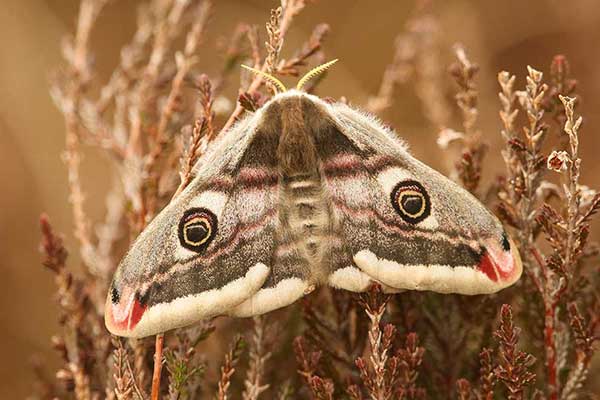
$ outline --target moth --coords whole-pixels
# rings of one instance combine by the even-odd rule
[[[109,290],[104,315],[108,330],[118,336],[145,337],[218,315],[245,317],[261,314],[289,305],[321,285],[362,293],[376,281],[388,291],[420,290],[471,295],[495,292],[514,283],[523,272],[519,253],[497,218],[466,190],[411,156],[398,136],[372,116],[339,102],[331,103],[301,91],[303,83],[332,64],[328,63],[308,73],[294,90],[287,90],[279,80],[256,70],[281,90],[271,100],[223,134],[197,163],[193,180],[142,232],[119,265]]]

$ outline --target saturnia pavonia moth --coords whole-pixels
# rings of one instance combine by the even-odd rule
[[[522,267],[518,252],[497,218],[467,191],[411,156],[397,135],[371,116],[341,103],[330,103],[300,90],[286,90],[277,79],[267,76],[281,91],[254,113],[243,119],[222,135],[196,165],[193,180],[141,233],[117,269],[107,297],[105,319],[108,330],[119,336],[141,337],[188,325],[205,318],[224,314],[243,317],[265,313],[291,304],[321,284],[356,292],[364,291],[376,281],[389,291],[422,290],[470,295],[495,292],[515,282],[521,275]],[[330,63],[310,73],[299,84],[327,67]]]

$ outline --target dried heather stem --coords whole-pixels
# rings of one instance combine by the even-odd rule
[[[462,151],[461,157],[456,166],[459,178],[463,186],[472,193],[476,193],[480,182],[483,156],[484,156],[486,148],[481,139],[481,133],[477,128],[478,112],[477,105],[478,93],[475,78],[479,68],[476,64],[472,63],[468,57],[464,48],[459,44],[454,46],[455,55],[457,60],[450,68],[450,72],[454,78],[459,88],[458,92],[455,96],[456,101],[461,111],[464,134],[463,139],[464,145]]]
[[[563,186],[564,210],[562,214],[564,218],[550,206],[545,204],[537,219],[541,224],[554,251],[552,255],[546,261],[538,259],[538,264],[544,279],[544,285],[542,291],[545,312],[544,329],[544,336],[546,348],[546,365],[549,395],[549,399],[558,399],[561,393],[559,370],[563,357],[558,357],[565,352],[566,341],[560,330],[559,318],[556,311],[574,276],[575,268],[582,253],[587,235],[588,225],[580,223],[581,194],[579,184],[580,167],[581,161],[578,156],[578,131],[582,121],[581,117],[575,119],[574,112],[575,99],[558,95],[564,107],[564,130],[569,139],[568,151],[553,151],[547,160],[548,168],[560,173],[565,181]]]
[[[280,19],[278,34],[278,38],[283,41],[291,23],[294,17],[305,7],[305,0],[282,0],[282,15]],[[225,133],[235,122],[241,115],[243,113],[244,109],[239,102],[233,112],[220,131]],[[253,93],[259,88],[263,81],[263,77],[259,75],[255,75],[249,86],[245,91],[249,93]],[[268,65],[266,59],[260,70],[264,72],[267,71]]]
[[[113,377],[115,385],[114,390],[114,394],[118,400],[126,400],[132,398],[133,390],[133,378],[128,371],[126,364],[128,356],[127,352],[123,347],[119,339],[114,339],[113,342],[115,348],[113,351]]]
[[[172,7],[165,5],[157,9],[158,13],[157,18],[159,23],[154,26],[152,49],[140,80],[130,95],[131,107],[130,122],[131,122],[126,156],[131,157],[142,152],[142,127],[143,114],[147,108],[149,96],[149,92],[158,79],[161,68],[163,64],[170,45],[178,31],[178,26],[181,20],[183,14],[188,5],[189,0],[181,0],[172,2]],[[160,140],[161,136],[156,139]]]
[[[365,107],[369,111],[373,113],[380,113],[389,108],[393,102],[393,96],[395,87],[407,81],[413,72],[413,61],[415,57],[416,49],[415,39],[410,35],[405,34],[397,37],[395,41],[393,59],[391,63],[385,68],[379,88],[376,95],[369,98]]]
[[[221,368],[221,373],[218,385],[217,400],[227,400],[229,395],[229,390],[231,383],[231,378],[235,372],[235,368],[238,362],[244,347],[244,342],[242,336],[237,335],[234,339],[229,351],[225,356],[224,364]]]
[[[457,103],[462,113],[463,127],[465,134],[470,136],[477,134],[476,128],[478,116],[477,103],[478,94],[476,84],[474,79],[479,69],[477,65],[471,62],[467,55],[465,48],[458,43],[454,48],[457,63],[453,64],[450,71],[459,87],[459,91],[455,97]]]
[[[448,125],[452,113],[448,102],[446,98],[445,86],[446,74],[440,55],[443,49],[441,44],[440,35],[441,32],[439,19],[433,14],[425,14],[416,18],[409,23],[410,29],[414,34],[418,34],[419,42],[419,50],[415,62],[415,90],[423,106],[425,116],[433,127],[438,130],[442,130]]]
[[[67,271],[65,264],[67,256],[67,252],[63,245],[62,238],[55,234],[46,215],[41,215],[40,220],[40,226],[42,234],[41,248],[45,255],[43,265],[55,273],[55,279],[58,289],[58,299],[62,314],[61,323],[65,326],[64,339],[61,343],[62,351],[67,366],[56,374],[59,379],[73,381],[73,389],[78,398],[90,399],[92,395],[88,373],[86,366],[86,359],[88,355],[84,346],[91,341],[85,331],[87,311],[86,306],[88,299],[82,288],[82,284]]]
[[[518,114],[519,110],[515,108],[515,103],[517,96],[514,90],[514,84],[516,77],[505,71],[498,73],[498,81],[502,91],[498,94],[501,105],[501,109],[499,113],[503,126],[501,133],[507,145],[502,151],[502,155],[507,169],[507,176],[508,184],[513,186],[518,184],[519,178],[519,159],[515,149],[510,143],[513,139],[517,138],[517,134],[514,124]],[[513,190],[508,193],[510,197],[510,204],[516,204],[518,201],[517,193]]]
[[[99,14],[108,0],[82,0],[80,7],[76,32],[74,40],[65,42],[63,49],[63,54],[68,66],[67,72],[61,79],[61,84],[53,86],[52,93],[55,101],[63,113],[66,127],[66,146],[63,158],[68,170],[69,198],[72,205],[73,217],[75,226],[74,233],[80,244],[80,255],[92,274],[96,272],[95,252],[90,233],[90,223],[84,209],[84,202],[85,198],[80,179],[80,170],[81,156],[79,150],[81,130],[79,123],[79,115],[83,97],[92,75],[90,68],[89,40],[91,32]]]
[[[540,162],[544,158],[541,153],[541,149],[547,128],[542,121],[544,115],[544,111],[541,103],[547,89],[547,85],[542,82],[543,76],[542,72],[536,70],[528,65],[528,73],[525,93],[520,93],[519,100],[527,116],[529,122],[528,126],[524,128],[525,144],[527,151],[523,173],[523,192],[521,200],[522,205],[520,209],[521,231],[521,248],[525,249],[533,246],[534,240],[533,235],[534,217],[533,213],[536,202],[536,191],[540,181],[542,172]]]
[[[494,399],[494,387],[496,383],[497,379],[494,373],[494,368],[492,356],[492,350],[488,348],[484,348],[479,355],[480,364],[479,373],[479,393],[481,399],[490,400]]]
[[[558,373],[557,346],[554,336],[558,334],[556,330],[556,320],[555,311],[568,287],[585,242],[582,237],[586,228],[580,225],[580,218],[581,194],[579,186],[580,167],[581,161],[578,155],[579,142],[578,138],[579,128],[582,122],[582,117],[575,118],[574,113],[575,98],[558,95],[565,109],[565,117],[564,130],[569,139],[568,152],[553,152],[548,159],[548,167],[558,172],[564,172],[563,176],[566,182],[563,187],[566,203],[564,207],[566,218],[560,224],[566,228],[563,233],[553,230],[547,223],[543,225],[545,230],[550,237],[550,241],[556,253],[548,260],[548,266],[553,268],[546,272],[546,283],[544,300],[546,312],[545,328],[547,349],[547,370],[549,383],[550,399],[558,399],[561,391]],[[545,206],[546,215],[542,213],[541,217],[551,218],[553,212],[549,206]]]
[[[561,399],[570,400],[574,400],[580,397],[583,386],[587,379],[592,358],[594,351],[594,343],[600,339],[594,335],[594,327],[592,323],[586,325],[584,318],[580,313],[575,303],[569,303],[568,309],[570,325],[575,337],[575,364],[569,373],[561,392]],[[600,302],[595,304],[598,309]]]
[[[168,395],[170,400],[189,399],[194,399],[200,383],[199,381],[205,370],[205,364],[196,358],[196,348],[197,344],[209,335],[213,328],[211,324],[201,325],[199,330],[194,328],[185,330],[177,330],[176,333],[177,344],[169,348],[165,352],[165,362],[168,373],[169,381]]]
[[[267,34],[269,39],[265,44],[267,51],[267,56],[265,60],[266,64],[266,72],[269,74],[273,74],[276,69],[276,66],[283,43],[283,39],[281,35],[280,26],[281,21],[282,7],[277,7],[279,8],[272,9],[270,19],[266,26]]]
[[[418,399],[422,399],[426,397],[426,393],[424,389],[417,386],[417,379],[419,375],[419,369],[423,361],[423,357],[425,352],[425,348],[419,346],[419,338],[417,334],[413,332],[407,335],[405,346],[397,350],[395,358],[398,358],[399,366],[398,388],[395,390],[401,395],[400,398]],[[392,387],[396,386],[393,380],[390,381]]]
[[[579,181],[581,160],[578,155],[579,142],[578,137],[579,131],[582,121],[581,115],[575,119],[574,114],[574,105],[576,99],[559,95],[559,97],[564,106],[566,119],[564,129],[568,136],[569,140],[569,156],[566,192],[567,204],[567,240],[565,257],[563,262],[565,271],[573,268],[573,256],[576,237],[578,233],[577,229],[578,217],[581,200],[581,196],[579,186]]]
[[[193,177],[192,174],[192,170],[199,157],[199,151],[202,138],[206,137],[207,121],[204,117],[195,122],[192,131],[192,136],[188,147],[182,159],[181,165],[180,176],[181,183],[172,197],[175,197],[189,184]]]
[[[162,365],[163,365],[163,352],[164,334],[157,334],[155,340],[154,365],[152,380],[151,395],[151,400],[158,400],[160,393]]]
[[[200,102],[202,109],[202,115],[204,119],[206,119],[206,125],[207,133],[206,131],[207,141],[212,140],[215,134],[214,124],[214,120],[215,114],[213,110],[214,96],[214,91],[210,80],[206,74],[201,74],[198,80],[198,89],[200,97]]]
[[[509,305],[503,304],[501,312],[501,323],[499,328],[494,334],[499,341],[498,360],[499,365],[495,368],[494,372],[497,378],[503,382],[508,392],[508,400],[521,400],[525,398],[525,392],[526,388],[535,382],[535,374],[529,371],[530,367],[535,363],[535,358],[531,355],[517,349],[517,345],[519,340],[520,329],[515,326],[513,321],[512,310]]]
[[[262,316],[258,316],[254,318],[254,331],[249,352],[250,362],[245,381],[244,383],[245,387],[242,397],[245,400],[257,400],[264,391],[268,389],[270,385],[265,383],[265,365],[272,353],[266,349],[266,317]]]
[[[317,54],[321,50],[323,41],[330,31],[330,28],[328,24],[323,23],[317,25],[313,30],[307,42],[304,43],[299,51],[294,56],[287,60],[282,60],[277,67],[276,72],[281,75],[286,75],[299,76],[300,72],[300,67],[306,65],[310,57]]]
[[[293,345],[297,363],[299,365],[298,372],[303,379],[306,385],[311,391],[313,398],[318,399],[332,399],[335,388],[333,381],[330,379],[321,377],[317,373],[322,354],[322,351],[309,351],[304,337],[300,336],[294,339]]]
[[[370,369],[367,365],[364,359],[360,357],[356,360],[356,364],[359,370],[361,378],[366,387],[371,399],[375,400],[382,399],[382,400],[391,398],[397,369],[393,368],[388,372],[388,362],[390,358],[391,347],[396,333],[396,328],[390,324],[386,324],[382,332],[381,327],[381,320],[385,312],[390,296],[383,294],[381,287],[378,285],[373,285],[366,294],[361,295],[361,302],[370,321],[368,335],[368,339],[370,347]],[[392,364],[396,364],[397,360],[394,357]]]
[[[458,399],[461,400],[470,400],[473,398],[472,395],[472,391],[471,386],[468,380],[464,379],[460,379],[457,381],[457,385]]]
[[[197,17],[194,24],[187,35],[183,52],[177,52],[175,56],[177,71],[171,83],[171,89],[161,113],[155,137],[155,148],[150,154],[150,158],[147,164],[154,165],[153,160],[159,157],[166,143],[165,136],[167,127],[180,100],[184,81],[191,69],[197,61],[195,54],[205,29],[212,5],[209,1],[203,1],[198,6],[196,13]]]

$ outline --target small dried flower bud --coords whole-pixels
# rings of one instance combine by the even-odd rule
[[[56,372],[56,378],[60,380],[64,380],[73,379],[73,375],[72,375],[71,371],[70,371],[66,369],[61,369]]]
[[[178,52],[175,53],[175,59],[176,65],[178,69],[182,69],[185,65],[186,61],[185,57],[183,53],[178,51]]]
[[[502,71],[498,73],[498,81],[500,84],[503,90],[510,93],[513,92],[513,88],[515,80],[515,76],[506,71]]]
[[[453,142],[460,140],[464,140],[465,134],[461,132],[448,128],[441,130],[439,134],[437,139],[437,143],[440,148],[445,149]]]
[[[218,116],[222,116],[227,114],[231,112],[233,108],[233,105],[231,101],[227,97],[223,96],[218,96],[215,100],[213,105],[213,109],[214,113]]]
[[[547,168],[556,172],[561,172],[566,170],[571,160],[567,152],[565,151],[553,151],[550,155],[547,160]]]
[[[581,195],[581,202],[582,206],[586,206],[592,203],[596,198],[599,194],[597,191],[585,185],[580,185],[579,188]]]
[[[261,95],[257,92],[252,93],[246,92],[242,92],[238,97],[238,101],[241,106],[247,111],[253,112],[257,110],[260,106],[260,100],[259,96]]]
[[[527,150],[527,146],[525,144],[522,140],[515,138],[513,138],[508,141],[508,143],[513,150],[513,151],[518,152],[524,152]]]
[[[527,68],[529,77],[535,81],[537,83],[541,82],[541,81],[543,77],[543,73],[528,65]]]
[[[526,91],[515,91],[514,93],[518,100],[519,104],[522,108],[526,108],[528,99]]]
[[[61,369],[57,371],[55,376],[57,380],[61,383],[66,391],[70,392],[74,390],[75,386],[75,381],[72,372],[66,369]]]

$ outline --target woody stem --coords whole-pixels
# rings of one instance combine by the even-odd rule
[[[154,364],[151,395],[151,400],[159,400],[160,385],[162,366],[162,357],[164,338],[164,333],[156,335],[155,344]]]

